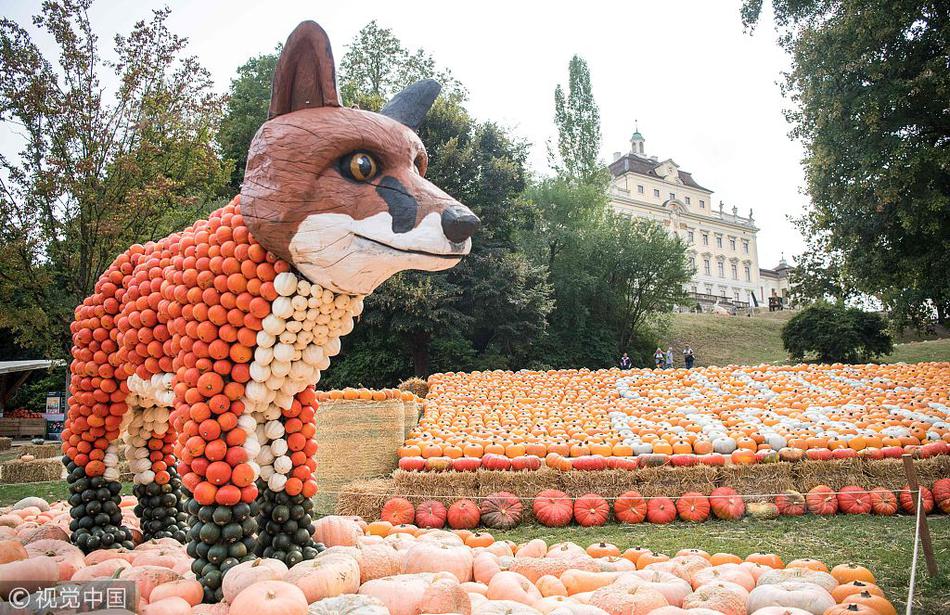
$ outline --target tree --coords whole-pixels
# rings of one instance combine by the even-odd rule
[[[909,322],[919,325],[935,320],[944,325],[950,313],[950,151],[947,147],[950,130],[945,101],[950,100],[950,73],[947,69],[947,50],[950,37],[950,7],[945,3],[908,0],[772,0],[782,46],[792,55],[792,69],[786,76],[783,90],[795,106],[785,114],[793,126],[791,134],[804,142],[806,180],[811,203],[802,223],[809,237],[819,236],[828,253],[840,259],[840,269],[857,291],[877,298],[899,324]],[[755,26],[761,14],[762,0],[746,0],[741,13],[747,26]]]
[[[685,286],[694,274],[687,258],[685,242],[653,221],[640,218],[631,218],[611,212],[602,228],[603,238],[599,251],[605,262],[606,284],[611,301],[613,323],[619,334],[618,353],[625,352],[652,315],[669,312],[686,299]]]
[[[253,57],[237,69],[237,76],[231,81],[227,105],[220,126],[217,139],[222,156],[226,159],[234,161],[230,184],[234,193],[238,192],[243,181],[249,145],[260,126],[267,120],[273,76],[281,45],[274,52]]]
[[[372,20],[358,32],[353,41],[348,45],[340,63],[340,91],[344,104],[355,105],[365,109],[377,110],[396,93],[413,82],[427,78],[435,78],[443,87],[443,96],[464,99],[464,89],[448,69],[438,69],[433,58],[421,48],[410,54],[390,28],[381,28],[376,21]]]
[[[793,360],[802,361],[808,358],[825,363],[849,363],[866,362],[882,355],[890,354],[893,350],[892,340],[886,329],[886,323],[880,315],[840,304],[818,302],[801,311],[785,324],[782,330],[783,345]]]
[[[211,77],[195,58],[183,55],[187,41],[167,30],[168,9],[154,11],[151,20],[137,22],[128,35],[115,36],[113,60],[104,60],[87,14],[91,0],[46,1],[32,22],[57,42],[59,54],[55,62],[46,58],[24,28],[10,19],[0,19],[0,122],[20,139],[21,149],[17,158],[0,157],[0,326],[13,332],[19,345],[47,357],[64,357],[70,345],[69,326],[74,306],[92,291],[96,279],[118,253],[132,243],[157,239],[191,221],[221,194],[230,169],[214,152],[213,139],[224,100],[214,92]],[[102,81],[112,82],[117,75],[117,88],[107,92]]]
[[[557,147],[556,153],[548,146],[549,165],[562,177],[575,181],[599,184],[606,181],[607,177],[604,167],[598,160],[601,138],[599,110],[593,96],[589,70],[585,61],[579,55],[574,55],[569,64],[569,75],[567,95],[560,84],[556,86],[554,97],[555,101],[555,124],[558,130]]]

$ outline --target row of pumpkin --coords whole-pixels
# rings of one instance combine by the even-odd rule
[[[538,538],[521,544],[491,538],[491,534],[388,526],[351,517],[329,516],[316,521],[315,538],[329,547],[314,558],[291,566],[277,559],[263,558],[237,564],[223,571],[222,602],[202,605],[203,589],[190,568],[191,561],[182,545],[168,538],[146,541],[133,548],[101,549],[85,555],[70,543],[63,527],[62,502],[51,506],[32,497],[4,515],[21,521],[15,528],[0,524],[0,599],[7,599],[15,586],[34,591],[32,605],[66,599],[78,582],[122,580],[136,584],[135,602],[111,613],[151,615],[413,615],[420,613],[456,613],[464,615],[674,615],[712,613],[740,615],[897,615],[871,571],[860,565],[844,563],[831,567],[816,559],[796,559],[785,563],[777,553],[754,553],[745,557],[686,548],[670,556],[641,547],[623,548],[603,541],[585,547],[569,542],[550,545]]]
[[[480,457],[488,453],[515,457],[527,454],[542,457],[553,451],[567,458],[588,455],[631,456],[649,453],[730,454],[735,450],[826,449],[881,449],[922,445],[936,441],[950,442],[950,402],[946,385],[950,363],[927,363],[911,365],[859,365],[732,366],[679,370],[597,370],[502,371],[436,374],[430,377],[425,409],[419,425],[407,435],[402,456]]]
[[[697,492],[686,492],[677,497],[645,497],[635,490],[628,491],[610,501],[601,495],[590,493],[574,498],[559,490],[549,489],[539,492],[530,502],[531,512],[539,524],[549,527],[562,527],[574,522],[581,526],[603,526],[613,517],[616,522],[634,524],[644,522],[663,524],[679,519],[689,522],[703,522],[710,518],[733,520],[749,515],[756,518],[769,519],[781,516],[852,514],[893,515],[899,513],[914,514],[916,510],[915,496],[908,485],[896,492],[880,487],[868,490],[857,486],[846,486],[837,491],[820,484],[804,494],[792,489],[768,498],[761,496],[742,496],[731,487],[719,487],[707,495]],[[406,498],[394,497],[386,501],[376,522],[381,528],[428,529],[472,529],[482,526],[495,529],[510,529],[522,522],[525,505],[520,497],[508,492],[496,492],[476,501],[468,498],[458,499],[447,506],[438,500],[429,499],[415,505]],[[935,481],[932,489],[921,485],[920,492],[923,511],[928,514],[936,509],[950,515],[950,477]]]
[[[574,449],[566,456],[556,452],[549,452],[543,457],[531,454],[514,455],[488,453],[478,457],[463,454],[462,448],[422,448],[414,445],[400,447],[398,468],[408,471],[474,471],[479,469],[524,471],[537,470],[546,467],[561,471],[592,471],[612,469],[634,470],[640,467],[655,467],[670,465],[675,467],[741,465],[764,463],[841,460],[846,459],[866,459],[874,461],[899,458],[906,453],[916,458],[929,458],[950,453],[950,442],[936,441],[920,446],[915,445],[880,448],[865,448],[860,451],[847,447],[833,449],[823,448],[802,449],[791,447],[784,447],[776,451],[769,448],[760,450],[738,449],[729,454],[713,453],[698,454],[690,453],[649,453],[636,456],[591,454],[573,455]]]

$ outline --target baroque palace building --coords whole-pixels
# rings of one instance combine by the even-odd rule
[[[757,251],[757,228],[751,208],[747,217],[740,215],[736,206],[725,208],[721,200],[715,205],[712,190],[700,185],[689,172],[684,171],[671,159],[661,159],[646,154],[644,137],[637,129],[631,138],[631,150],[628,154],[615,153],[613,162],[608,166],[612,176],[609,192],[611,206],[620,213],[654,220],[683,239],[688,245],[688,256],[695,273],[686,290],[705,311],[718,306],[731,310],[771,305],[788,304],[788,267],[783,258],[777,269],[760,269]]]

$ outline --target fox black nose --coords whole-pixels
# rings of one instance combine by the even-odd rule
[[[445,209],[441,215],[441,226],[446,237],[453,243],[459,243],[463,242],[469,238],[477,231],[480,226],[480,219],[467,208],[463,206],[453,206]]]

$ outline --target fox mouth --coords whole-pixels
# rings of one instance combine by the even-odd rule
[[[455,254],[436,253],[423,250],[418,250],[398,248],[378,240],[354,232],[355,236],[374,244],[381,246],[389,250],[410,254],[415,254],[445,260],[459,260],[466,255],[461,253]]]

